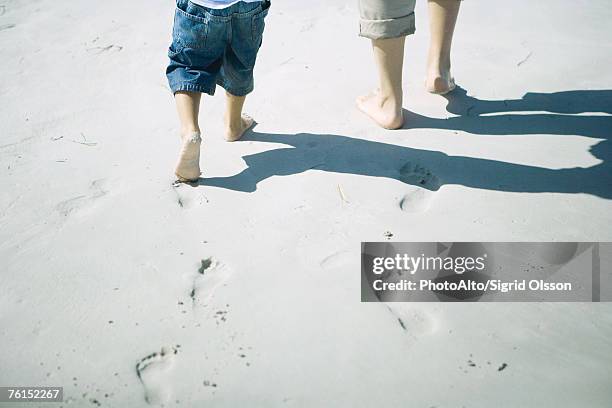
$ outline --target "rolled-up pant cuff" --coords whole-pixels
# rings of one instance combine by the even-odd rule
[[[414,34],[416,30],[415,21],[415,13],[410,14],[402,17],[389,19],[375,20],[360,19],[360,36],[372,39],[383,39],[396,38]]]

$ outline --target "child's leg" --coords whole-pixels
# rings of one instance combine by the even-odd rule
[[[225,139],[228,141],[238,141],[248,129],[253,126],[255,122],[251,117],[242,114],[242,111],[246,96],[235,96],[228,92],[226,92],[227,99],[225,117],[225,128],[226,126]]]
[[[182,181],[194,181],[198,179],[200,175],[200,169],[199,164],[201,140],[200,131],[198,120],[199,107],[202,93],[196,92],[177,91],[175,95],[176,104],[181,128],[181,134],[182,146],[178,162],[175,171],[176,176]]]
[[[430,44],[428,62],[426,87],[430,92],[442,94],[449,92],[455,87],[454,81],[450,72],[451,64],[451,48],[454,30],[460,6],[460,0],[429,0],[428,3],[430,18]]]
[[[360,110],[365,113],[381,126],[388,129],[396,129],[402,126],[403,122],[402,107],[402,74],[404,54],[405,35],[397,38],[381,39],[372,39],[375,61],[378,69],[380,88],[375,92],[366,96],[362,96],[357,99],[357,105]]]
[[[175,95],[175,99],[181,128],[181,135],[196,133],[200,133],[198,118],[201,97],[201,93],[197,92],[178,91]]]

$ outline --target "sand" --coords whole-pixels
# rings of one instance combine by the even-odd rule
[[[611,241],[612,187],[609,138],[612,127],[612,51],[609,2],[602,0],[579,3],[562,0],[497,2],[493,7],[486,0],[465,1],[456,34],[453,71],[461,88],[449,102],[423,90],[427,35],[425,2],[418,2],[418,33],[407,42],[405,75],[407,126],[398,132],[379,129],[354,108],[354,98],[376,86],[369,41],[358,37],[355,1],[273,2],[256,71],[256,88],[245,108],[260,124],[240,142],[225,143],[222,136],[223,92],[203,100],[202,184],[173,186],[173,166],[179,147],[177,119],[164,74],[173,12],[172,1],[89,2],[4,0],[0,4],[1,94],[0,127],[0,385],[44,385],[65,387],[65,406],[145,407],[150,405],[236,407],[609,407],[612,400],[612,306],[608,304],[400,304],[360,303],[359,242],[365,241]]]

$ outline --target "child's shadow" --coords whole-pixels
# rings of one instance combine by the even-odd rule
[[[275,134],[252,132],[246,136],[245,140],[276,143],[288,146],[242,157],[249,167],[240,173],[229,177],[201,178],[197,184],[247,192],[255,191],[258,183],[270,177],[297,174],[312,169],[322,171],[388,178],[436,191],[443,184],[457,184],[475,188],[514,192],[585,193],[612,199],[612,167],[610,163],[611,150],[609,136],[612,131],[612,117],[597,115],[569,116],[565,113],[600,112],[611,113],[612,91],[576,91],[547,94],[527,94],[522,100],[508,101],[483,101],[469,96],[460,88],[448,96],[448,112],[463,115],[446,119],[429,118],[406,110],[406,129],[423,128],[455,130],[484,135],[579,135],[603,140],[593,145],[588,151],[602,162],[587,168],[579,167],[555,169],[463,156],[451,156],[441,152],[412,148],[336,135],[322,134]],[[513,114],[477,116],[483,114],[509,111],[544,111],[561,113]],[[554,155],[557,150],[552,143],[541,155]]]

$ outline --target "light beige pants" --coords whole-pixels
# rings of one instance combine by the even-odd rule
[[[414,12],[416,0],[359,0],[360,18],[360,36],[366,37],[372,39],[378,39],[395,38],[412,34],[415,32],[415,16]]]
[[[378,39],[395,38],[413,34],[415,31],[415,15],[414,13],[416,0],[359,0],[360,18],[360,36],[366,37],[372,39]]]

